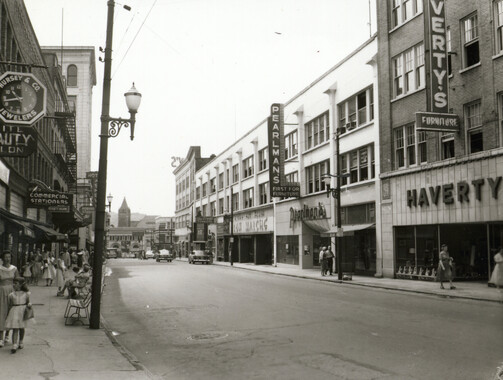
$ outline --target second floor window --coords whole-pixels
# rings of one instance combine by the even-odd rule
[[[346,177],[341,177],[341,186],[355,183],[375,178],[375,165],[373,144],[371,144],[354,150],[347,153],[341,154],[341,174],[350,174]]]
[[[267,166],[268,154],[268,148],[264,148],[258,152],[259,156],[259,171],[261,171],[267,169],[268,165]]]
[[[416,132],[414,124],[393,129],[394,131],[395,169],[413,166],[419,163],[427,162],[427,135],[425,131]]]
[[[254,195],[254,188],[250,188],[248,189],[243,191],[243,207],[246,208],[253,207],[254,203],[253,201]]]
[[[373,88],[371,87],[338,104],[339,118],[339,126],[342,130],[343,133],[373,120],[374,116],[373,106],[374,102],[373,95]]]
[[[309,194],[325,190],[325,184],[322,178],[323,175],[330,172],[330,166],[328,160],[323,162],[310,166],[305,169],[306,175],[306,193]]]
[[[232,196],[232,203],[233,211],[235,211],[239,210],[239,194],[237,193],[233,193]]]
[[[496,0],[494,3],[494,20],[496,39],[496,54],[503,53],[503,0]]]
[[[285,174],[285,179],[287,183],[295,183],[299,182],[298,176],[298,172],[297,171],[290,173],[286,175]],[[324,174],[326,173],[321,173]]]
[[[393,76],[393,97],[396,98],[405,94],[410,93],[425,86],[424,46],[422,43],[405,51],[399,55],[393,58],[392,64]]]
[[[235,183],[239,181],[239,164],[237,164],[233,166],[232,169],[233,183]]]
[[[285,136],[285,159],[288,159],[297,156],[298,152],[297,141],[297,131],[295,131]],[[328,127],[327,125],[327,131],[326,131],[328,134]],[[328,138],[330,136],[327,136],[327,140]]]
[[[200,186],[196,187],[196,199],[200,199],[201,195],[200,187],[198,187]]]
[[[328,112],[326,112],[321,115],[317,117],[305,124],[306,134],[306,149],[310,149],[325,142],[329,140],[330,132],[329,134]]]
[[[253,162],[254,158],[253,155],[242,161],[243,169],[243,179],[247,178],[253,175],[253,170],[254,166]]]
[[[210,194],[215,192],[216,190],[216,184],[215,186],[216,179],[214,178],[210,180]]]
[[[207,183],[203,183],[202,186],[202,195],[204,198],[207,194]]]
[[[219,176],[219,190],[223,189],[224,187],[224,177],[223,173],[220,173]]]
[[[467,131],[468,151],[470,153],[476,153],[484,150],[483,143],[482,121],[481,106],[481,101],[476,101],[471,103],[464,106],[465,127]]]
[[[463,55],[463,68],[467,68],[476,64],[480,62],[479,47],[478,19],[478,18],[476,13],[471,15],[462,21],[462,33]]]
[[[215,201],[210,203],[211,216],[215,216],[216,214],[216,203]]]
[[[219,205],[219,214],[223,214],[224,212],[224,198],[220,198],[218,203]]]

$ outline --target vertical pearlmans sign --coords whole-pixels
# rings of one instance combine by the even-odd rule
[[[428,0],[428,28],[424,29],[429,31],[429,35],[425,36],[425,41],[427,38],[429,42],[430,58],[430,106],[428,111],[439,113],[448,113],[448,62],[446,32],[445,11],[445,0]]]
[[[271,115],[268,120],[269,162],[270,194],[271,197],[300,197],[300,183],[287,183],[285,178],[284,171],[285,150],[284,145],[284,105],[276,103],[271,105]]]

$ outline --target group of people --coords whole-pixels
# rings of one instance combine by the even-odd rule
[[[332,251],[330,245],[328,248],[324,246],[320,248],[319,256],[319,260],[321,269],[321,274],[322,276],[331,275],[333,274],[333,265],[334,257],[335,257]]]
[[[11,354],[23,348],[23,341],[28,320],[33,319],[33,311],[30,299],[30,293],[28,289],[28,284],[38,285],[40,279],[44,279],[47,286],[52,286],[54,280],[58,288],[57,296],[63,296],[67,290],[69,299],[76,296],[76,289],[84,287],[88,282],[91,276],[91,267],[89,263],[89,256],[85,250],[78,252],[67,250],[62,251],[57,258],[50,252],[42,252],[38,249],[33,253],[29,253],[25,259],[26,264],[22,267],[22,277],[16,266],[12,264],[12,256],[10,251],[3,251],[0,256],[0,349],[9,341],[9,332],[12,331],[12,341]]]
[[[22,349],[27,321],[33,316],[32,307],[30,300],[30,294],[25,279],[19,276],[18,268],[11,264],[11,255],[10,251],[5,251],[1,253],[0,276],[0,348],[3,347],[8,339],[8,332],[12,330],[12,344],[11,353],[16,353],[18,349]]]

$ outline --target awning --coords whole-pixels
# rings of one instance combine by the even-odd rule
[[[68,241],[68,239],[66,235],[58,232],[51,228],[43,225],[38,224],[34,224],[34,227],[40,231],[46,236],[48,240],[55,241]]]
[[[342,225],[341,230],[342,228],[343,234],[342,236],[353,236],[355,231],[359,231],[375,227],[375,223],[372,223],[368,224],[364,224],[346,225]],[[337,227],[332,227],[331,229],[321,234],[322,237],[336,237],[337,231]]]
[[[317,219],[313,220],[303,220],[303,223],[314,231],[322,233],[327,231],[331,228],[330,227],[329,223],[330,219]]]
[[[1,218],[6,221],[12,224],[17,225],[15,226],[22,230],[22,235],[27,236],[25,237],[35,238],[35,234],[30,223],[15,219],[2,213],[0,214]]]

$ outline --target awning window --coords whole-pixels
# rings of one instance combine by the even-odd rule
[[[375,228],[375,223],[369,223],[371,224],[366,224],[346,225],[342,225],[343,236],[353,236],[355,231],[359,231],[368,229],[373,228]],[[337,227],[332,227],[331,229],[321,234],[322,237],[336,237]]]

